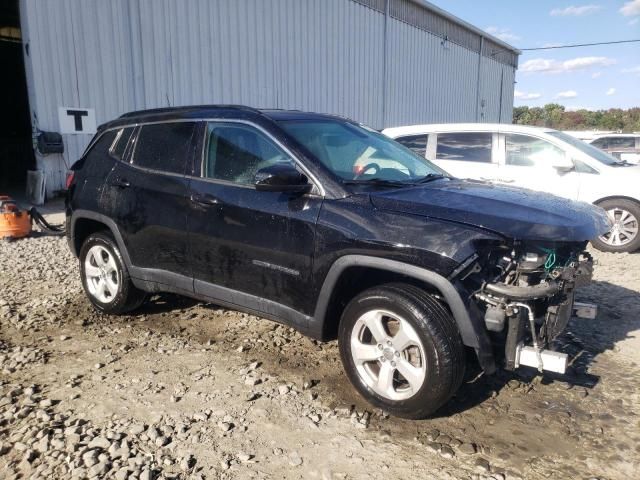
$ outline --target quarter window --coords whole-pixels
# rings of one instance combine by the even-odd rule
[[[462,133],[439,133],[437,137],[437,143],[436,160],[451,160],[484,163],[491,163],[492,159],[492,140],[493,134],[490,132],[466,132]]]
[[[85,155],[91,154],[94,155],[104,155],[106,156],[116,136],[117,131],[107,131],[92,145]]]
[[[196,122],[173,122],[169,123],[142,125],[136,141],[136,147],[133,159],[133,164],[142,167],[165,172],[183,174],[189,157],[192,153],[192,137],[196,127]]]
[[[516,134],[505,134],[506,148],[506,164],[517,166],[552,166],[554,158],[565,157],[565,152],[547,141],[526,135]]]
[[[210,178],[247,185],[253,185],[255,174],[261,169],[279,163],[288,163],[295,165],[291,157],[262,132],[248,125],[226,123],[208,123],[208,139],[206,147],[206,156],[203,168],[203,176]]]
[[[426,157],[426,152],[428,137],[428,135],[414,135],[410,136],[407,136],[396,138],[396,141],[400,143],[406,147],[410,149],[422,157]]]
[[[124,156],[126,148],[134,130],[134,127],[127,127],[119,131],[117,135],[115,144],[111,146],[110,153],[112,157],[118,160],[122,160]]]

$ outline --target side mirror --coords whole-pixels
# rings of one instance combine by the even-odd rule
[[[255,175],[254,182],[257,191],[285,192],[288,193],[306,193],[310,191],[312,187],[308,180],[307,176],[301,173],[289,163],[280,163],[260,169]]]
[[[563,154],[562,156],[554,156],[551,161],[551,166],[555,169],[560,173],[566,173],[573,170],[575,166],[572,160]]]

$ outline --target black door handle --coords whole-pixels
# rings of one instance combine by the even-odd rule
[[[208,194],[192,194],[190,198],[192,202],[198,204],[207,206],[211,206],[220,205],[222,202],[216,197],[212,195]]]
[[[117,178],[111,182],[111,185],[120,188],[127,188],[131,186],[130,182],[129,182],[125,179],[121,178]]]

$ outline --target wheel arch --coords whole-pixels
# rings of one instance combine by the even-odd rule
[[[131,265],[129,256],[118,228],[114,221],[108,217],[99,213],[86,210],[75,210],[71,217],[70,224],[69,243],[73,254],[77,257],[84,240],[91,234],[100,231],[107,231],[114,237],[127,268]]]
[[[611,195],[613,196],[609,196],[601,198],[593,202],[593,204],[599,206],[599,204],[605,201],[614,200],[619,200],[617,199],[623,200],[630,201],[640,206],[640,199],[622,195]]]
[[[482,367],[487,373],[491,373],[495,370],[495,366],[491,344],[478,308],[469,299],[461,285],[453,283],[443,276],[435,272],[416,266],[393,260],[362,255],[346,255],[335,261],[325,278],[319,294],[313,318],[317,324],[314,330],[322,332],[320,337],[327,338],[339,322],[339,317],[336,313],[335,302],[340,297],[336,287],[340,286],[341,278],[353,268],[364,268],[372,271],[385,272],[397,278],[401,276],[419,283],[438,294],[444,299],[452,314],[464,345],[475,349]]]

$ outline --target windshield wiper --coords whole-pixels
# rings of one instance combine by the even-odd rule
[[[372,178],[370,179],[361,179],[347,180],[343,180],[343,183],[349,185],[368,185],[391,186],[405,186],[412,185],[412,183],[405,182],[396,180],[390,180],[378,178]]]
[[[436,180],[444,178],[451,178],[450,176],[442,174],[432,173],[428,174],[422,178],[413,181],[416,183],[419,184],[427,183]]]
[[[633,165],[633,164],[625,160],[622,160],[615,162],[611,165],[614,166],[629,166]]]

